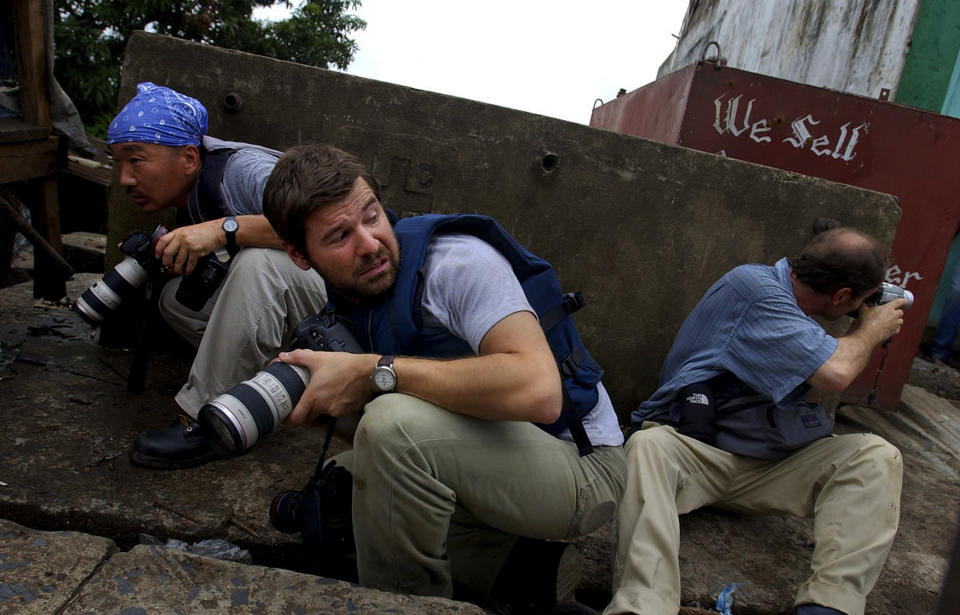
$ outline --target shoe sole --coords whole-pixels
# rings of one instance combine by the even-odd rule
[[[575,592],[578,587],[583,574],[584,560],[582,555],[576,545],[568,544],[561,555],[557,565],[556,590],[556,602],[573,601]]]
[[[133,449],[129,455],[130,460],[133,465],[150,469],[167,470],[186,469],[196,467],[222,458],[222,456],[213,451],[198,457],[187,460],[174,460],[167,458],[155,457],[147,455]]]

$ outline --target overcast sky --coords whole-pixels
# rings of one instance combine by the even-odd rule
[[[620,88],[630,91],[655,80],[658,67],[674,48],[687,5],[686,0],[474,0],[364,0],[357,14],[367,22],[367,28],[353,35],[360,48],[346,72],[358,76],[458,96],[584,124],[588,124],[595,99],[611,100]],[[271,17],[271,13],[257,12],[256,17]]]

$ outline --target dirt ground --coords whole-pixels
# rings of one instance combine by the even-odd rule
[[[160,540],[177,539],[190,543],[206,538],[222,538],[250,551],[256,564],[311,572],[311,562],[299,548],[298,537],[279,533],[270,525],[266,510],[273,496],[284,489],[299,489],[313,471],[324,434],[323,429],[279,430],[239,459],[220,461],[192,470],[160,472],[133,467],[126,456],[131,442],[143,431],[169,423],[176,411],[172,398],[189,369],[190,353],[176,344],[162,344],[150,360],[144,391],[132,392],[125,386],[132,355],[126,347],[101,344],[76,314],[61,307],[36,303],[29,282],[0,290],[0,338],[4,351],[0,367],[0,393],[6,425],[0,436],[0,517],[40,530],[72,529],[114,539],[122,549],[129,549],[148,534]],[[883,412],[855,407],[840,407],[837,431],[871,430],[897,443],[904,455],[905,471],[900,530],[882,577],[868,600],[868,613],[907,614],[934,612],[956,534],[960,499],[960,465],[949,443],[938,448],[902,429],[913,409]],[[812,545],[812,523],[789,517],[741,517],[712,510],[703,510],[681,517],[681,568],[684,606],[709,606],[721,588],[739,582],[734,611],[740,615],[772,615],[788,612],[796,586],[805,578]],[[910,395],[929,394],[939,420],[960,424],[955,404],[960,404],[960,372],[952,365],[936,365],[919,357],[914,361]],[[589,562],[581,591],[600,604],[609,585],[611,526],[579,542]],[[79,274],[69,283],[68,295],[74,297],[96,280],[96,274]]]

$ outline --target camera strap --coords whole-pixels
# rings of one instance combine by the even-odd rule
[[[325,460],[330,443],[334,434],[336,419],[331,416],[327,426],[327,430],[321,452],[314,474],[314,479],[319,478],[323,470]]]

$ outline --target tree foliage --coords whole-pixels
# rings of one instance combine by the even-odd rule
[[[129,37],[136,30],[144,30],[313,66],[346,69],[358,47],[349,34],[367,26],[363,20],[347,12],[360,6],[360,0],[309,0],[294,8],[289,19],[273,22],[253,20],[253,8],[283,5],[289,8],[296,3],[286,0],[55,0],[55,73],[58,81],[76,105],[90,135],[105,138],[108,124],[116,112],[122,58]]]

